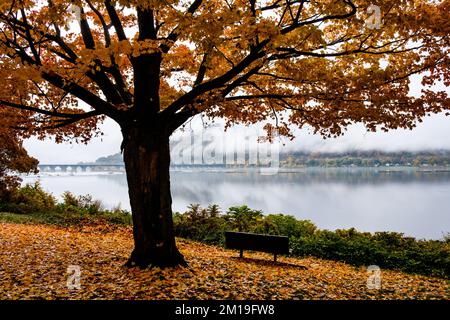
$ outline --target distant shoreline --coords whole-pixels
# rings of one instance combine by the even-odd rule
[[[425,150],[413,152],[409,151],[386,152],[377,150],[365,151],[358,150],[342,152],[328,152],[286,151],[280,150],[279,154],[274,156],[270,159],[260,162],[254,159],[254,162],[250,161],[249,150],[242,154],[235,154],[236,158],[234,157],[225,159],[220,155],[216,155],[207,161],[203,160],[205,155],[199,154],[196,158],[197,162],[200,158],[201,163],[194,162],[191,150],[182,150],[177,153],[179,155],[187,153],[187,156],[182,158],[183,163],[173,162],[173,164],[178,165],[217,167],[241,167],[264,166],[275,161],[279,163],[279,167],[286,168],[325,167],[421,167],[427,168],[432,167],[437,167],[450,168],[450,150]],[[79,165],[124,165],[122,154],[117,153],[109,156],[99,158],[93,162],[80,162]],[[172,157],[173,161],[177,157]]]

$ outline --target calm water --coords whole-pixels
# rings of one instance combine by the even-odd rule
[[[301,169],[294,172],[281,172],[275,175],[261,175],[257,171],[239,172],[214,172],[200,171],[182,172],[176,171],[172,172],[172,185],[173,207],[175,211],[184,211],[189,203],[199,203],[204,206],[215,202],[225,209],[231,206],[246,204],[252,208],[262,210],[266,213],[281,213],[293,215],[301,219],[309,219],[321,228],[333,230],[339,228],[348,228],[353,227],[365,231],[398,231],[418,238],[437,239],[442,238],[443,234],[450,231],[450,172],[422,172],[410,169],[389,172],[375,169],[353,168],[349,169]],[[91,194],[94,198],[101,199],[108,208],[120,204],[124,208],[129,209],[126,179],[123,174],[90,174],[81,175],[53,174],[43,174],[39,177],[25,177],[24,183],[39,179],[45,189],[58,196],[68,189],[75,194]]]

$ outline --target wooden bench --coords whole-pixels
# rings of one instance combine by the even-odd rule
[[[225,232],[225,244],[226,248],[240,250],[240,256],[242,259],[244,250],[248,250],[265,252],[274,254],[274,261],[277,262],[277,254],[289,254],[289,241],[288,237],[284,236],[277,236],[260,234],[239,232]]]

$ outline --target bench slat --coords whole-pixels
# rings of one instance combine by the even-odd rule
[[[230,249],[247,250],[258,251],[270,253],[275,254],[289,254],[289,241],[288,237],[284,236],[278,236],[258,234],[251,233],[237,232],[225,232],[225,246]]]

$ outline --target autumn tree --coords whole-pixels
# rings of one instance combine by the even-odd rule
[[[402,0],[146,0],[74,0],[70,2],[55,0],[0,0],[0,55],[1,70],[0,105],[15,110],[15,116],[23,121],[15,129],[41,136],[55,136],[57,141],[69,138],[85,141],[98,132],[98,123],[107,116],[119,124],[123,134],[122,144],[133,217],[135,247],[127,264],[170,266],[186,263],[176,247],[173,233],[169,171],[169,136],[190,118],[201,113],[207,118],[223,118],[229,124],[262,122],[270,138],[276,130],[281,135],[292,137],[290,128],[307,126],[323,136],[341,135],[349,124],[361,122],[371,131],[414,127],[417,121],[429,114],[450,109],[447,94],[431,89],[439,81],[449,84],[449,23],[450,1]],[[410,75],[422,74],[424,88],[420,96],[409,96]],[[8,118],[3,118],[1,123],[8,127]]]
[[[22,144],[22,138],[10,128],[2,126],[0,129],[0,202],[5,202],[10,201],[16,189],[19,185],[21,180],[17,175],[17,173],[33,173],[37,172],[37,168],[38,160],[29,156]],[[5,117],[6,115],[0,108],[0,117]]]

